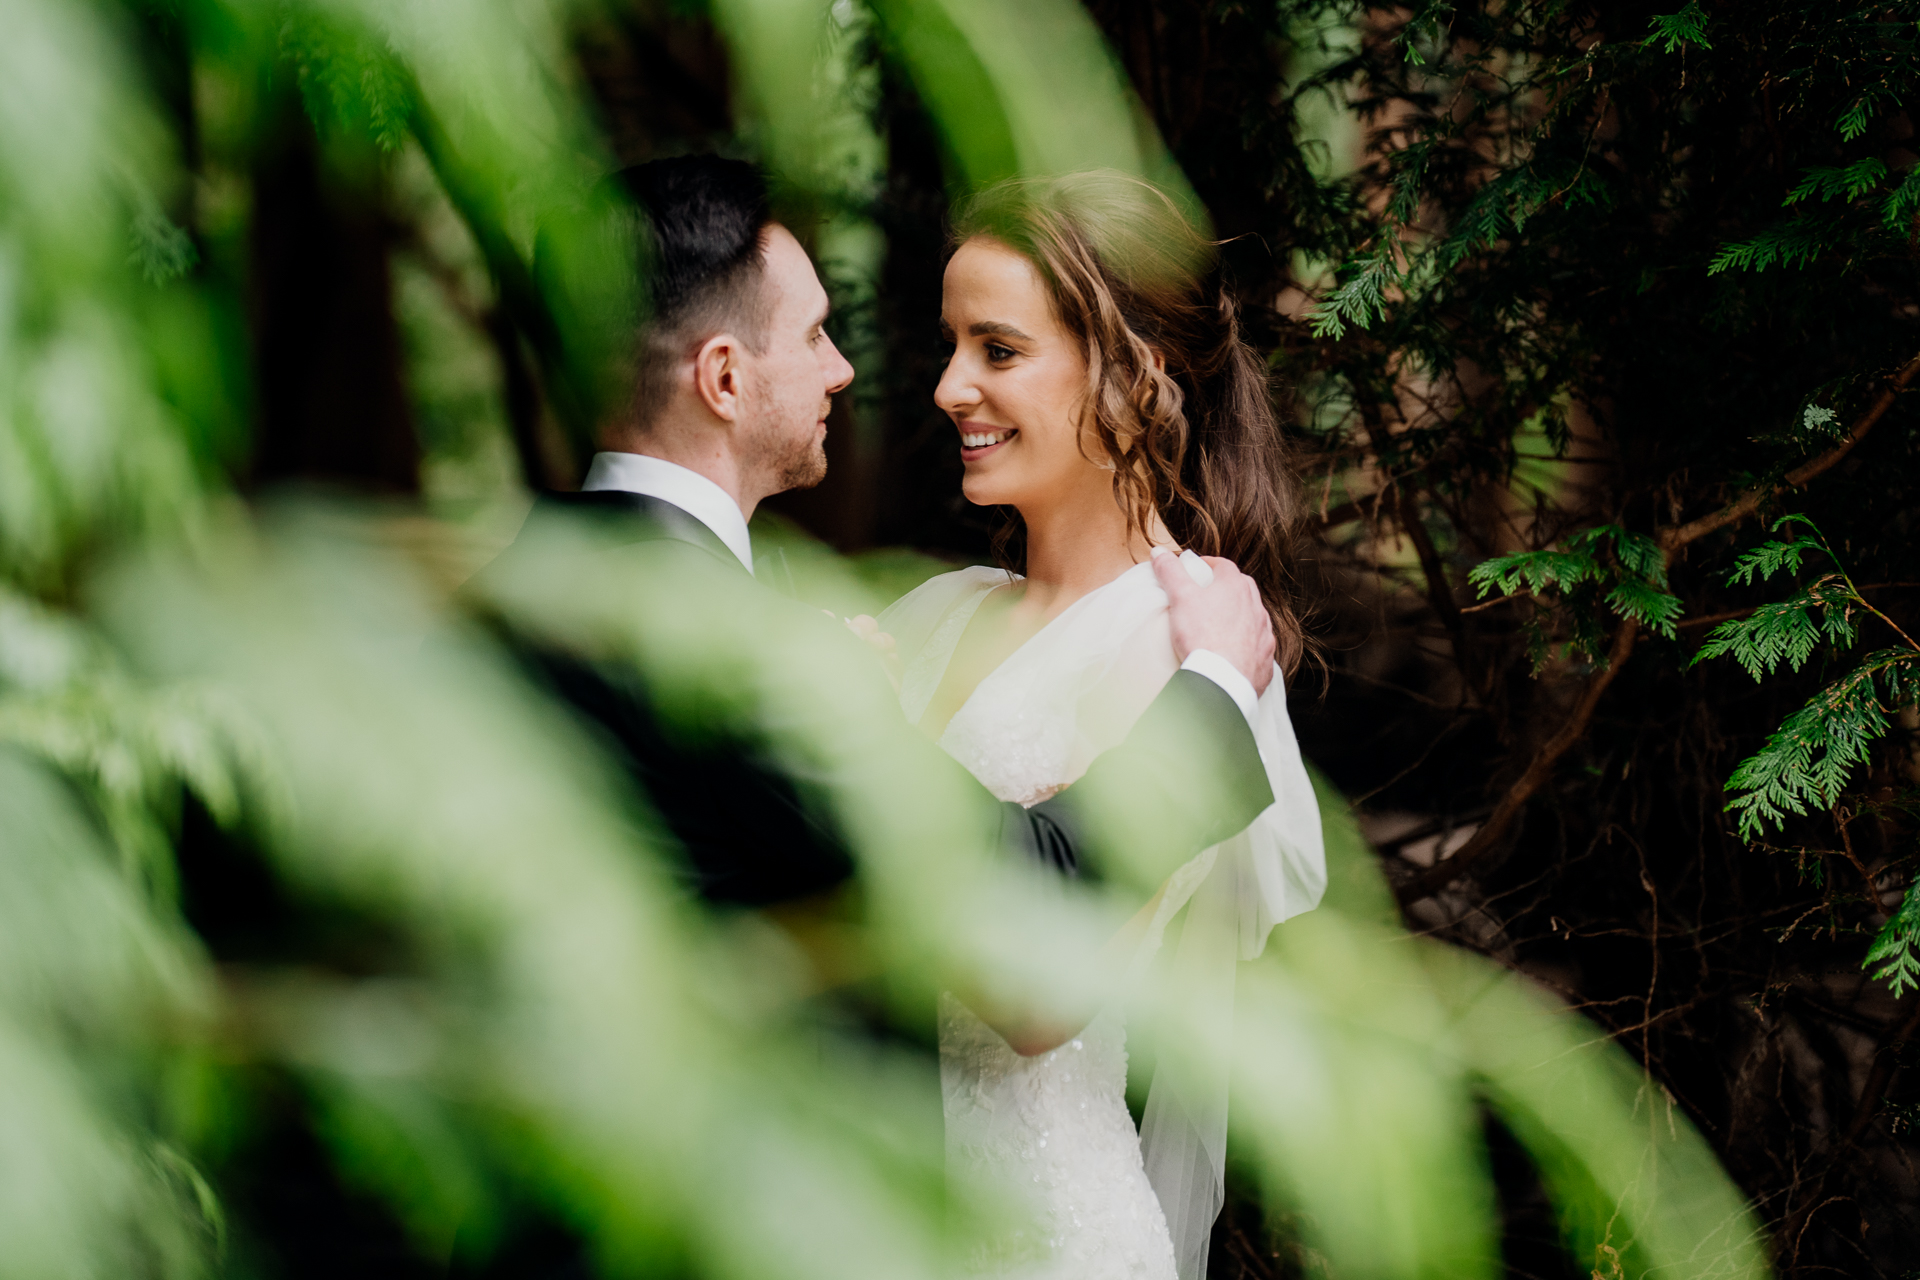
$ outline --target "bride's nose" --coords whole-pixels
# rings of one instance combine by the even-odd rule
[[[950,415],[963,415],[966,410],[978,405],[980,399],[977,389],[961,367],[962,361],[956,352],[949,359],[934,393],[936,406]]]

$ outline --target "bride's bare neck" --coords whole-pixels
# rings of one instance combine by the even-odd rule
[[[952,718],[984,678],[1075,601],[1107,584],[1150,555],[1152,544],[1172,545],[1172,539],[1156,516],[1149,529],[1153,542],[1131,531],[1109,490],[1094,493],[1094,500],[1052,502],[1020,508],[1027,527],[1026,579],[988,592],[962,633],[939,684],[923,712],[920,728],[937,741]]]
[[[1020,508],[1026,531],[1026,577],[1023,605],[1050,616],[1149,557],[1153,545],[1173,545],[1172,539],[1156,515],[1150,523],[1147,538],[1129,528],[1125,515],[1109,490],[1074,501]]]

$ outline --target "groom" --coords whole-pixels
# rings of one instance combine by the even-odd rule
[[[818,484],[827,472],[823,444],[831,400],[855,375],[826,332],[828,298],[800,242],[771,216],[763,179],[745,162],[693,155],[639,166],[617,176],[642,216],[620,233],[635,236],[636,259],[650,265],[650,307],[634,340],[633,401],[608,421],[580,492],[542,494],[521,537],[497,565],[522,554],[533,530],[565,518],[600,522],[620,544],[634,544],[705,577],[754,574],[748,521],[759,501],[779,492]],[[1173,643],[1184,664],[1126,742],[1095,761],[1087,779],[1033,808],[1003,804],[1002,839],[1009,851],[1075,875],[1097,868],[1097,851],[1074,798],[1118,777],[1157,807],[1182,848],[1169,850],[1170,867],[1246,827],[1273,799],[1248,721],[1273,669],[1274,634],[1252,583],[1225,560],[1214,560],[1215,580],[1201,587],[1169,556],[1155,564],[1171,599]],[[832,818],[808,800],[820,790],[788,775],[752,743],[691,738],[659,713],[642,676],[522,637],[514,645],[541,679],[581,714],[638,783],[684,850],[686,878],[702,898],[717,904],[765,907],[817,898],[849,881],[855,866]],[[795,604],[795,626],[820,626],[818,613]],[[928,743],[943,769],[961,769]],[[1200,734],[1166,732],[1176,720]],[[1207,750],[1173,750],[1198,738]]]

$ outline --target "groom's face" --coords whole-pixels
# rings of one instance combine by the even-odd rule
[[[780,224],[768,227],[763,282],[767,297],[769,319],[764,351],[753,356],[754,372],[742,421],[741,458],[768,494],[817,485],[828,469],[824,447],[831,397],[851,383],[854,371],[824,330],[829,300],[810,259],[795,237]]]

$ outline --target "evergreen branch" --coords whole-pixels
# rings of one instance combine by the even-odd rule
[[[1678,597],[1643,580],[1623,577],[1605,597],[1606,603],[1620,616],[1627,618],[1668,639],[1675,638],[1675,626],[1684,606]]]
[[[1559,551],[1548,549],[1516,553],[1487,560],[1473,567],[1468,573],[1469,581],[1478,588],[1478,598],[1484,600],[1490,592],[1497,591],[1503,595],[1514,595],[1523,588],[1536,596],[1556,587],[1563,590],[1601,577],[1601,567],[1592,555],[1581,551]]]
[[[1575,533],[1565,540],[1563,549],[1544,549],[1496,557],[1475,566],[1468,574],[1483,600],[1493,590],[1509,597],[1523,590],[1536,597],[1552,590],[1566,591],[1583,583],[1615,579],[1603,600],[1616,613],[1670,639],[1684,606],[1668,589],[1665,560],[1655,540],[1608,524]],[[1597,654],[1602,637],[1591,621],[1576,614],[1574,649]],[[1619,567],[1610,575],[1597,556],[1600,546],[1611,544]],[[1536,653],[1536,668],[1545,655]]]
[[[1706,36],[1707,19],[1697,0],[1690,0],[1681,10],[1673,14],[1653,16],[1649,22],[1653,30],[1645,39],[1646,44],[1664,41],[1664,52],[1670,54],[1683,49],[1689,42],[1707,50],[1713,48]]]
[[[1858,604],[1883,622],[1914,650],[1920,653],[1920,645],[1886,614],[1866,601],[1858,589],[1855,589],[1855,598]]]
[[[1743,792],[1728,802],[1727,809],[1737,815],[1740,834],[1750,841],[1763,835],[1768,825],[1783,828],[1787,814],[1804,815],[1813,807],[1831,809],[1854,768],[1866,760],[1872,745],[1887,733],[1887,709],[1909,702],[1920,683],[1920,651],[1894,648],[1869,655],[1860,666],[1824,689],[1784,721],[1758,753],[1741,762],[1726,784],[1731,791]],[[1884,682],[1888,696],[1882,701],[1880,685]]]
[[[1888,168],[1878,157],[1867,157],[1845,166],[1813,166],[1804,171],[1803,178],[1783,201],[1783,205],[1792,205],[1817,194],[1823,203],[1839,198],[1850,200],[1857,199],[1871,191],[1887,176]]]
[[[1690,665],[1731,653],[1755,681],[1776,671],[1784,661],[1796,674],[1822,639],[1847,648],[1856,642],[1857,632],[1851,617],[1852,606],[1865,603],[1844,576],[1833,573],[1787,600],[1760,606],[1745,617],[1722,624],[1712,632]],[[1816,609],[1822,613],[1818,624],[1811,616]]]
[[[1528,799],[1546,783],[1559,759],[1583,736],[1597,702],[1631,652],[1641,624],[1627,616],[1616,630],[1606,664],[1594,670],[1566,722],[1539,750],[1527,768],[1501,798],[1487,820],[1458,851],[1399,888],[1396,894],[1404,905],[1435,895],[1470,869],[1504,835]],[[1662,530],[1654,541],[1666,563],[1682,548],[1715,531],[1733,525],[1754,513],[1765,500],[1814,479],[1841,461],[1887,413],[1900,393],[1920,374],[1920,354],[1905,363],[1836,445],[1786,474],[1780,481],[1750,489],[1714,513]],[[1918,676],[1905,696],[1909,702],[1920,689]]]
[[[1899,998],[1907,987],[1920,988],[1920,880],[1909,886],[1902,902],[1878,933],[1863,963],[1863,968],[1878,964],[1880,968],[1872,977],[1889,983],[1895,998]]]
[[[1920,164],[1907,171],[1903,181],[1888,194],[1883,206],[1882,225],[1887,231],[1896,233],[1920,211]]]
[[[1730,243],[1723,247],[1708,265],[1708,275],[1716,275],[1728,270],[1763,271],[1776,264],[1789,267],[1806,267],[1829,245],[1834,223],[1802,214],[1763,231],[1749,240]]]
[[[1771,526],[1769,531],[1774,532],[1791,523],[1802,523],[1814,531],[1812,536],[1786,541],[1769,542],[1739,556],[1727,579],[1727,585],[1751,585],[1755,574],[1759,574],[1762,581],[1767,581],[1777,572],[1799,572],[1804,553],[1817,550],[1834,558],[1820,531],[1810,518],[1796,512],[1782,517]]]
[[[1391,251],[1383,248],[1361,262],[1351,276],[1315,308],[1312,318],[1312,334],[1317,338],[1331,337],[1337,340],[1345,336],[1349,324],[1363,330],[1385,315],[1387,290],[1398,278]]]
[[[1717,530],[1739,522],[1756,511],[1763,502],[1790,489],[1797,488],[1829,469],[1845,457],[1887,412],[1898,397],[1920,373],[1920,354],[1907,361],[1835,446],[1789,472],[1778,482],[1754,487],[1713,513],[1662,531],[1657,541],[1669,560],[1679,549]]]

